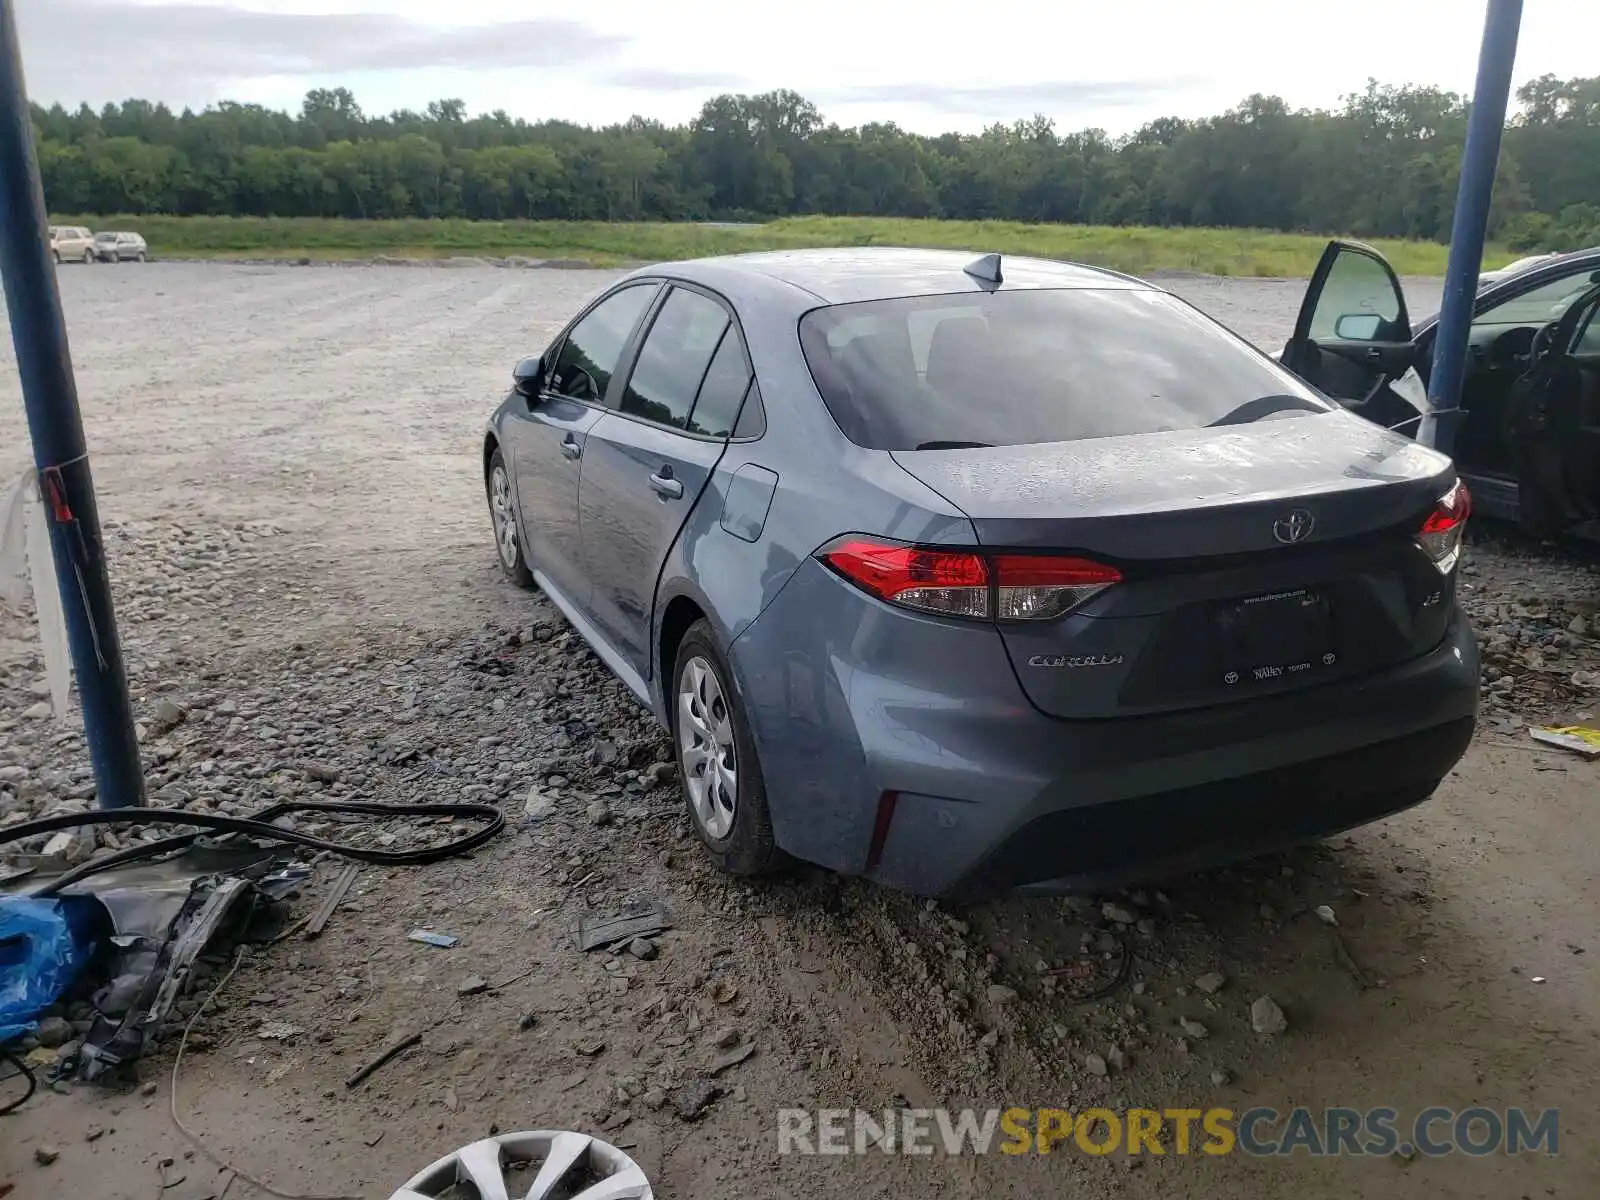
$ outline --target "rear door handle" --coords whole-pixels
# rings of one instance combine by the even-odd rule
[[[682,497],[684,489],[681,482],[673,478],[670,466],[663,466],[659,473],[650,475],[649,480],[652,489],[661,497],[669,499],[677,499]]]
[[[570,432],[561,444],[561,451],[564,457],[570,460],[575,460],[579,458],[582,452],[581,445]]]

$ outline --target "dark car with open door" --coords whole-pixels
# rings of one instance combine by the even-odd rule
[[[1479,511],[1518,523],[1539,536],[1571,533],[1600,538],[1600,248],[1545,259],[1483,286],[1476,297],[1460,408],[1435,418],[1454,425],[1453,454]],[[1312,278],[1292,336],[1281,356],[1283,364],[1351,411],[1414,437],[1428,414],[1425,397],[1438,321],[1432,316],[1413,329],[1401,283],[1383,256],[1369,246],[1349,241],[1330,242]]]

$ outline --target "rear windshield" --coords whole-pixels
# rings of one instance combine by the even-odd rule
[[[863,447],[889,450],[986,445],[1018,445],[1194,428],[1223,422],[1250,402],[1277,395],[1321,404],[1295,377],[1183,302],[1156,291],[1072,289],[955,294],[873,301],[815,309],[800,320],[801,347],[825,403],[846,436]],[[1270,404],[1244,410],[1268,418],[1311,416],[1305,407],[1280,409]]]

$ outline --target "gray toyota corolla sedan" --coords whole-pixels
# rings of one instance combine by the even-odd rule
[[[623,683],[671,730],[693,827],[722,868],[755,874],[790,856],[933,896],[1094,887],[1234,859],[1357,825],[1426,799],[1466,749],[1476,715],[1479,657],[1454,589],[1470,500],[1448,459],[1342,409],[1172,294],[1125,276],[1079,265],[946,252],[876,249],[751,254],[637,270],[592,302],[543,352],[519,363],[482,446],[484,475],[502,566],[516,582],[540,586]]]

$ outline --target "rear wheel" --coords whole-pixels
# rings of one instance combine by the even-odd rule
[[[486,482],[487,497],[494,530],[499,561],[505,575],[520,587],[532,588],[534,581],[523,554],[518,530],[514,498],[506,465],[501,450],[497,447],[491,455]]]
[[[710,624],[703,619],[691,626],[678,647],[670,705],[673,735],[689,816],[696,833],[720,868],[735,875],[756,875],[779,867],[783,857],[774,840],[761,769],[740,698],[730,683],[731,674],[713,639]]]
[[[110,262],[114,264],[120,264],[122,260],[121,257],[120,252],[113,252],[110,257]]]

